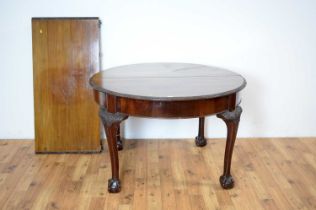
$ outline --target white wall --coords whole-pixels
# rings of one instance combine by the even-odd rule
[[[310,0],[238,0],[203,0],[161,0],[157,1],[121,0],[106,1],[102,0],[67,0],[42,1],[0,0],[0,7],[0,120],[0,138],[34,138],[32,64],[31,17],[82,16],[96,16],[102,19],[103,64],[104,68],[130,63],[160,61],[170,61],[199,63],[224,67],[242,74],[248,80],[248,85],[244,91],[242,105],[244,109],[240,126],[239,137],[302,136],[316,136],[316,29],[316,0]],[[125,124],[125,137],[130,138],[193,138],[197,132],[197,119],[187,120],[151,120],[130,118]],[[207,137],[222,137],[226,134],[224,123],[215,117],[207,118]]]

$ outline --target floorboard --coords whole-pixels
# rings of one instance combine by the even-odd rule
[[[18,140],[13,141],[5,140],[0,140],[0,209],[87,209],[96,210],[100,209],[139,210],[145,209],[152,210],[168,209],[172,210],[201,209],[238,209],[242,210],[251,209],[316,209],[316,138],[264,138],[262,139],[237,139],[232,162],[232,174],[235,179],[235,187],[230,190],[224,190],[220,187],[218,179],[222,171],[225,140],[221,139],[209,139],[207,146],[202,148],[196,147],[193,140],[127,140],[123,151],[119,151],[122,191],[118,194],[108,194],[107,189],[107,180],[112,172],[107,147],[99,154],[48,154],[34,155],[34,141]]]

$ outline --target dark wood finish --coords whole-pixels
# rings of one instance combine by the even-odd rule
[[[207,142],[204,136],[204,130],[205,124],[204,126],[205,122],[205,117],[200,117],[199,120],[199,126],[198,135],[195,139],[195,142],[196,146],[202,147],[206,145],[207,143]]]
[[[214,114],[220,112],[225,109],[234,108],[234,105],[229,104],[232,98],[236,98],[236,94],[232,94],[230,95],[216,98],[208,99],[195,100],[173,101],[152,101],[148,100],[134,99],[123,97],[116,97],[115,102],[117,107],[117,111],[123,113],[134,116],[160,118],[190,118],[201,117]]]
[[[95,18],[32,18],[32,25],[33,58],[34,90],[35,122],[35,152],[40,153],[81,152],[98,152],[101,150],[98,111],[98,107],[93,101],[93,94],[89,85],[88,81],[91,76],[98,71],[100,66],[99,55],[100,49],[99,42],[100,38],[99,19]]]
[[[120,190],[119,169],[118,150],[117,143],[117,133],[119,125],[119,123],[127,118],[128,116],[124,114],[116,112],[115,111],[115,107],[113,103],[108,103],[110,104],[106,108],[102,106],[101,105],[99,114],[105,129],[110,154],[111,164],[112,173],[112,177],[108,182],[108,188],[109,192],[119,192]],[[116,113],[114,115],[113,112],[115,112]],[[107,110],[108,108],[109,112]]]
[[[137,64],[115,67],[94,75],[91,79],[91,83],[90,83],[95,90],[117,96],[135,99],[140,99],[154,101],[178,101],[204,99],[215,98],[236,93],[244,88],[246,84],[245,79],[239,74],[226,70],[215,67],[195,64],[171,63],[147,63],[143,64]]]
[[[237,134],[240,117],[240,116],[242,112],[242,107],[238,106],[232,111],[226,111],[217,115],[217,117],[223,119],[226,124],[227,128],[227,141],[225,150],[224,163],[224,170],[223,174],[220,178],[220,181],[221,185],[224,189],[228,189],[233,188],[234,184],[234,181],[232,177],[230,172],[231,166],[231,162],[233,151],[235,141]]]
[[[114,102],[112,102],[116,104],[116,111],[122,113],[129,115],[142,117],[163,118],[190,118],[201,117],[218,113],[223,110],[230,109],[228,110],[234,109],[237,102],[237,95],[238,94],[234,93],[229,95],[215,98],[207,99],[195,100],[173,101],[154,101],[146,100],[115,96]],[[94,94],[96,102],[103,106],[107,106],[107,100],[105,100],[106,96],[112,96],[111,94],[107,94],[94,89]]]
[[[109,192],[119,192],[121,186],[119,177],[118,142],[118,134],[119,124],[129,116],[169,118],[188,118],[199,117],[199,133],[196,142],[197,146],[206,146],[206,141],[204,135],[204,126],[205,116],[216,114],[226,122],[228,130],[224,161],[224,172],[220,179],[221,184],[224,189],[228,189],[233,187],[233,180],[230,173],[231,160],[234,144],[236,138],[239,120],[241,112],[241,108],[236,105],[240,102],[237,97],[240,90],[245,87],[245,81],[241,76],[231,72],[198,65],[160,64],[145,64],[152,72],[146,72],[143,64],[138,65],[132,65],[136,76],[125,70],[128,67],[115,68],[119,73],[108,74],[107,71],[98,73],[90,79],[90,83],[94,89],[95,100],[100,104],[100,115],[105,128],[111,158],[112,174],[108,187]],[[190,86],[190,78],[197,83],[199,79],[205,81],[204,73],[213,83],[204,83],[208,86],[195,86],[195,90],[192,89],[188,97],[184,97],[184,93],[180,91],[182,86],[175,86],[168,92],[166,88],[160,91],[151,92],[151,87],[143,86],[142,81],[150,86],[153,83],[157,84],[161,83],[161,88],[171,82],[182,78],[181,74],[174,77],[174,71],[183,70],[188,86]],[[204,88],[209,88],[213,94],[207,94]],[[218,76],[223,84],[216,82]],[[166,83],[164,78],[173,79]],[[138,73],[137,68],[138,66],[142,71]],[[173,93],[169,96],[163,96],[168,93]],[[211,90],[213,86],[218,92]],[[142,88],[148,88],[145,92]],[[155,69],[156,65],[160,68]],[[170,67],[172,71],[166,67]],[[196,69],[198,73],[195,74]]]
[[[95,101],[99,104],[105,104],[105,94],[103,94],[98,91],[94,91],[96,90],[92,91],[94,92],[94,97]],[[121,138],[120,130],[120,126],[118,126],[116,137],[117,147],[119,151],[123,149],[123,142]]]

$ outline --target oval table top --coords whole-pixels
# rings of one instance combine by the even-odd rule
[[[197,64],[179,63],[145,63],[141,64],[136,64],[120,66],[108,69],[97,73],[90,78],[90,85],[96,90],[113,95],[118,96],[136,99],[150,100],[173,101],[184,100],[207,99],[219,97],[238,92],[246,86],[246,80],[240,75],[231,71],[215,67]]]

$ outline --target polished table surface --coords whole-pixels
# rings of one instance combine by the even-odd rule
[[[220,177],[220,184],[225,189],[231,189],[234,185],[234,181],[230,172],[232,155],[240,118],[242,111],[240,105],[239,93],[246,85],[246,80],[240,75],[231,71],[215,67],[196,64],[180,63],[144,63],[121,66],[108,69],[97,73],[90,78],[90,84],[93,88],[96,102],[100,104],[100,110],[99,114],[105,129],[111,161],[112,176],[108,182],[108,191],[112,193],[120,192],[121,186],[121,182],[119,178],[119,165],[118,150],[123,149],[123,144],[120,137],[120,123],[125,120],[130,116],[166,118],[199,118],[198,136],[195,139],[195,144],[200,147],[205,146],[207,142],[204,136],[204,128],[205,116],[213,115],[215,114],[225,122],[227,127],[227,135],[224,162],[224,168],[223,173]]]
[[[245,79],[239,74],[220,68],[196,64],[178,63],[146,63],[142,64],[136,64],[116,67],[106,70],[94,75],[91,79],[91,85],[97,90],[102,92],[111,93],[118,96],[122,96],[132,98],[151,100],[187,100],[207,98],[212,98],[225,95],[239,91],[245,87],[246,83]]]

